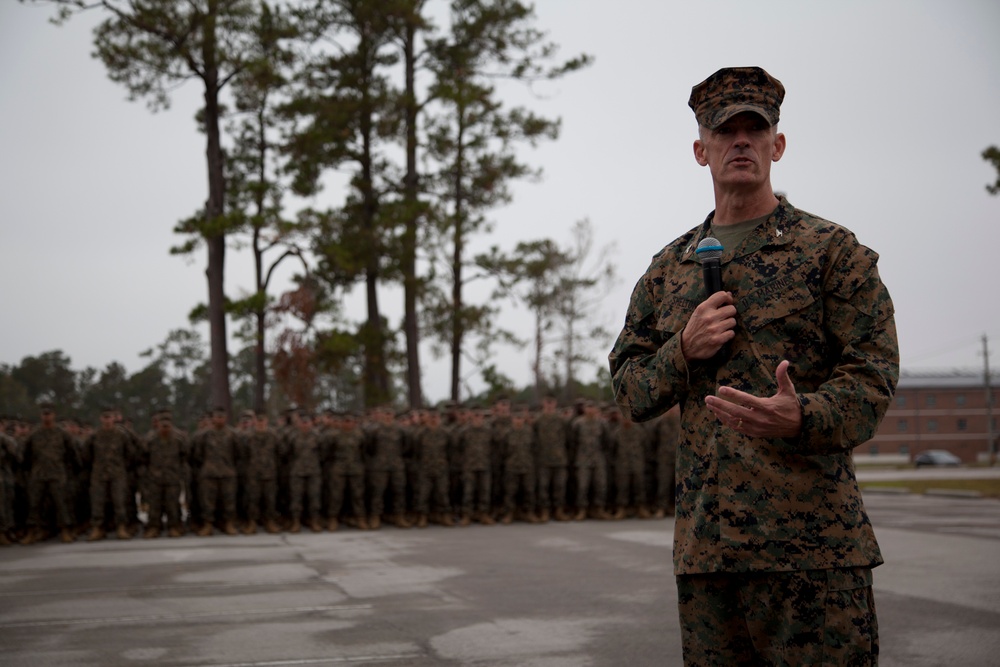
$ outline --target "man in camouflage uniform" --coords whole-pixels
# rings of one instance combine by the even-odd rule
[[[587,518],[608,519],[612,516],[606,511],[607,491],[607,462],[605,454],[606,425],[596,404],[589,400],[583,409],[583,414],[577,417],[571,422],[570,435],[574,453],[573,463],[576,475],[576,512],[573,518],[578,521]]]
[[[694,88],[689,102],[700,125],[694,158],[712,173],[716,209],[705,222],[662,249],[633,291],[623,329],[609,356],[616,399],[635,420],[647,420],[680,403],[681,430],[677,450],[678,483],[674,546],[684,658],[687,664],[877,664],[878,644],[871,569],[883,562],[856,480],[851,451],[873,436],[891,400],[898,378],[898,352],[892,302],[878,275],[876,253],[861,245],[849,230],[796,208],[771,190],[770,165],[783,155],[786,138],[776,130],[784,86],[758,67],[722,69]],[[706,237],[715,237],[704,246],[722,246],[722,290],[707,296],[696,250]]]
[[[166,517],[169,537],[181,537],[184,533],[180,503],[181,494],[187,480],[190,445],[185,433],[173,427],[171,411],[161,409],[156,416],[156,430],[148,435],[142,444],[142,466],[144,470],[141,483],[143,502],[148,508],[147,525],[143,537],[149,539],[158,538],[162,528],[164,514]]]
[[[417,477],[416,510],[416,527],[427,528],[429,517],[441,524],[449,527],[454,525],[449,494],[450,490],[450,469],[448,455],[451,446],[449,433],[443,425],[440,413],[434,409],[426,413],[422,426],[416,428],[413,434],[413,458],[416,468]],[[430,514],[430,501],[433,492],[435,512]]]
[[[79,466],[79,452],[69,433],[56,424],[54,406],[46,403],[41,406],[41,424],[29,434],[22,447],[23,462],[28,471],[27,495],[29,511],[27,524],[30,530],[22,540],[22,544],[32,544],[45,536],[41,513],[44,501],[48,498],[56,509],[56,518],[61,531],[62,542],[73,542],[75,538],[68,494],[68,479],[71,469]]]
[[[542,413],[534,420],[534,427],[537,451],[537,467],[539,520],[546,523],[552,515],[558,522],[570,519],[566,513],[568,466],[567,437],[567,422],[558,412],[556,397],[547,396],[542,399]]]
[[[113,506],[117,539],[130,539],[126,500],[129,487],[129,472],[135,465],[140,456],[136,443],[127,431],[116,423],[117,413],[113,408],[105,408],[100,415],[100,428],[89,436],[82,446],[82,458],[84,465],[90,467],[90,519],[91,531],[87,541],[99,540],[105,538],[105,506],[109,500]]]
[[[210,425],[195,434],[192,444],[192,458],[195,465],[199,497],[203,523],[196,534],[209,537],[213,532],[213,525],[217,517],[221,518],[222,530],[228,535],[236,535],[237,474],[236,465],[239,438],[236,431],[228,425],[228,415],[225,408],[217,407],[212,410]],[[222,507],[221,513],[217,514],[217,505],[221,501]]]
[[[491,470],[492,432],[483,410],[473,410],[469,418],[469,422],[459,430],[457,451],[461,460],[462,498],[461,503],[459,525],[468,526],[473,518],[485,526],[495,524],[491,511]]]
[[[264,526],[268,533],[279,533],[276,504],[279,461],[283,454],[282,443],[277,433],[269,427],[269,420],[266,414],[255,415],[253,431],[245,434],[241,441],[243,451],[240,458],[244,462],[246,486],[243,496],[245,505],[246,524],[243,529],[245,534],[256,534],[262,506]]]
[[[620,520],[625,518],[627,507],[634,506],[638,518],[650,518],[646,485],[645,467],[648,445],[648,435],[643,427],[618,414],[613,416],[610,432],[612,456],[612,466],[614,470],[616,502],[612,518]]]
[[[500,517],[501,524],[510,524],[515,518],[532,523],[538,522],[535,512],[536,490],[535,459],[535,434],[524,410],[517,410],[511,414],[510,428],[506,429],[502,443],[503,489]],[[523,500],[521,504],[517,503],[519,491]]]
[[[675,462],[677,441],[679,433],[679,407],[675,406],[650,423],[653,479],[651,488],[655,489],[653,501],[653,518],[661,519],[667,516],[673,516],[675,511]]]
[[[295,418],[296,425],[293,431],[289,433],[286,445],[290,462],[289,478],[291,525],[288,532],[297,533],[301,531],[304,506],[308,506],[308,525],[313,532],[322,532],[320,502],[321,504],[322,475],[321,452],[319,435],[313,428],[313,420],[311,415],[303,411],[297,414]]]
[[[369,528],[364,498],[365,480],[364,452],[365,436],[354,414],[344,414],[337,421],[336,427],[328,434],[326,444],[327,450],[325,455],[329,462],[328,473],[328,499],[327,510],[328,514],[327,527],[331,532],[337,530],[346,492],[350,494],[351,511],[348,515],[348,523],[354,522],[362,531]]]
[[[380,528],[386,492],[390,490],[392,494],[392,521],[400,528],[412,527],[405,515],[406,485],[406,472],[404,460],[405,436],[403,428],[395,422],[392,409],[386,406],[375,411],[375,421],[369,434],[366,467],[369,473],[369,482],[371,493],[369,525],[372,529]]]
[[[17,441],[0,428],[0,546],[7,546],[12,544],[11,536],[15,526],[14,507],[14,498],[15,468],[21,464],[21,449]]]

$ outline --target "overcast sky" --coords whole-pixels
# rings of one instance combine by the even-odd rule
[[[1000,139],[1000,2],[907,0],[812,2],[668,2],[661,0],[537,0],[538,23],[568,56],[584,51],[595,56],[595,65],[525,98],[538,113],[563,118],[560,140],[522,152],[523,159],[545,171],[542,182],[517,185],[513,204],[495,212],[495,242],[509,249],[519,240],[549,237],[566,244],[573,223],[588,217],[598,232],[597,245],[615,244],[619,283],[606,300],[602,315],[610,329],[619,329],[631,289],[657,250],[695,225],[713,208],[710,175],[691,156],[697,125],[686,103],[692,86],[723,66],[760,65],[783,82],[787,91],[780,118],[788,149],[772,170],[772,184],[799,207],[846,226],[880,255],[879,270],[895,301],[903,370],[982,368],[981,337],[990,336],[993,369],[1000,367],[1000,264],[992,255],[1000,244],[1000,199],[984,191],[997,175],[979,154]],[[185,327],[191,306],[206,299],[203,252],[188,260],[168,255],[174,223],[202,206],[207,194],[203,140],[193,121],[201,93],[194,81],[176,92],[172,109],[154,114],[107,78],[103,64],[90,57],[94,17],[78,17],[59,28],[46,22],[52,10],[3,0],[0,9],[0,363],[16,364],[24,357],[60,348],[78,370],[119,361],[133,372],[145,365],[138,353],[162,341],[170,329]],[[249,289],[253,277],[246,257],[231,251],[227,261],[227,292],[235,297]],[[448,394],[448,366],[424,355],[425,391],[433,401]],[[531,361],[524,352],[506,351],[501,370],[527,383]],[[401,310],[399,293],[388,292],[382,302],[395,325]],[[507,320],[529,337],[530,321],[514,312]]]

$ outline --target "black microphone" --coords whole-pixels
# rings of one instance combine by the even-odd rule
[[[723,253],[723,247],[719,241],[712,237],[706,237],[699,243],[695,252],[702,266],[706,293],[706,297],[723,290],[720,261]]]

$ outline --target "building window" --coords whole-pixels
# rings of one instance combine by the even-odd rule
[[[955,396],[956,405],[960,406],[964,406],[966,403],[966,396],[963,394],[959,394]]]
[[[899,419],[897,422],[897,431],[901,432],[905,432],[908,428],[908,424],[906,419]]]
[[[957,430],[962,431],[967,430],[967,420],[964,418],[959,418],[957,421]]]
[[[933,394],[928,394],[925,399],[927,407],[932,407],[936,405],[936,396]]]
[[[878,445],[871,445],[870,448],[870,455],[874,457],[878,455],[879,453],[879,449]]]
[[[927,430],[930,432],[937,432],[937,422],[934,418],[927,421]]]
[[[896,397],[896,401],[897,407],[905,407],[906,403],[906,396],[904,395],[899,395]]]
[[[908,455],[909,453],[909,446],[908,444],[904,444],[899,446],[899,453],[902,455]]]

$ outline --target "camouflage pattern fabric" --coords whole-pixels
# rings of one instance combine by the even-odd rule
[[[877,272],[877,254],[859,243],[849,230],[797,209],[782,197],[776,210],[730,254],[723,257],[724,288],[733,294],[738,313],[735,338],[711,361],[686,364],[679,336],[694,309],[705,298],[701,269],[694,252],[707,226],[699,226],[660,251],[633,291],[624,327],[609,356],[616,401],[637,421],[650,419],[680,403],[681,428],[676,457],[678,482],[674,550],[675,573],[773,571],[878,565],[882,558],[856,482],[851,451],[874,435],[896,388],[899,358],[891,299]],[[767,397],[778,391],[773,370],[787,358],[802,408],[801,435],[790,440],[747,437],[720,424],[703,402],[720,384]]]
[[[645,469],[647,442],[647,433],[641,426],[629,421],[623,421],[614,429],[612,437],[613,449],[613,464],[616,487],[616,503],[618,507],[626,507],[631,496],[637,505],[645,505],[648,499],[645,476]]]
[[[801,665],[835,665],[839,667],[871,667],[877,665],[879,649],[878,629],[872,586],[871,568],[836,568],[793,572],[687,575],[677,577],[684,664],[689,667],[760,664],[794,667]]]

